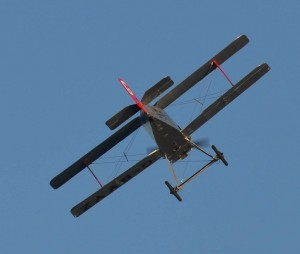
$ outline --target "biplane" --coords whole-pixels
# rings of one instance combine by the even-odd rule
[[[50,185],[55,189],[60,187],[84,169],[87,168],[94,174],[90,169],[90,165],[140,127],[143,126],[148,130],[156,143],[157,147],[144,158],[112,180],[104,185],[100,184],[101,188],[71,209],[73,216],[78,217],[106,197],[150,166],[161,158],[168,160],[171,166],[179,160],[184,160],[192,149],[197,149],[209,157],[208,162],[195,173],[186,180],[179,184],[176,182],[174,187],[167,181],[165,182],[170,192],[180,201],[182,200],[178,192],[190,181],[216,162],[221,161],[227,166],[228,164],[223,154],[216,146],[212,145],[213,155],[204,150],[200,145],[191,138],[192,134],[236,98],[257,81],[270,70],[269,64],[264,63],[258,66],[247,75],[235,84],[231,81],[221,67],[224,62],[241,49],[249,42],[248,36],[242,35],[237,38],[193,73],[167,93],[163,95],[174,83],[169,76],[164,78],[144,93],[141,101],[137,98],[123,79],[119,78],[119,81],[133,99],[135,103],[126,107],[106,121],[106,125],[112,130],[121,127],[109,137],[55,177],[50,181]],[[209,74],[218,68],[232,86],[185,127],[181,129],[164,110],[167,107]],[[136,113],[140,114],[131,120],[130,120]],[[158,98],[156,102],[151,105],[149,104]],[[127,122],[124,126],[120,127],[124,122]]]

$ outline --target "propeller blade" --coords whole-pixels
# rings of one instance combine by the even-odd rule
[[[195,144],[201,147],[208,147],[210,146],[210,142],[208,137],[204,137],[206,138],[195,139],[197,140],[193,141]]]
[[[152,147],[148,147],[146,150],[147,154],[149,154],[155,150],[159,148],[154,146]]]

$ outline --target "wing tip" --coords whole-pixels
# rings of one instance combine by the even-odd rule
[[[241,35],[239,35],[236,39],[236,40],[240,40],[244,41],[245,44],[249,43],[250,41],[248,37],[246,36],[248,35],[243,34]]]
[[[61,185],[59,182],[54,179],[53,178],[50,182],[50,186],[54,189],[58,189]]]
[[[267,71],[271,70],[271,67],[267,64],[269,63],[263,63],[262,66],[264,66],[267,70]]]
[[[80,214],[76,211],[75,207],[70,210],[70,211],[74,218],[76,218],[80,216],[81,214],[80,212]]]
[[[263,73],[263,75],[270,71],[271,69],[271,68],[267,63],[263,63],[259,65],[255,68],[258,69],[259,69],[259,71]]]

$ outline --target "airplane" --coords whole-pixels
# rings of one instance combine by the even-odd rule
[[[123,185],[146,169],[161,158],[168,160],[171,166],[179,160],[184,160],[192,149],[197,149],[209,157],[209,162],[202,167],[195,173],[186,180],[180,183],[176,182],[174,188],[168,181],[164,181],[172,195],[174,195],[180,202],[182,199],[178,192],[188,183],[197,176],[215,163],[219,161],[223,162],[225,166],[229,166],[223,154],[216,146],[212,145],[213,155],[204,150],[197,142],[192,140],[191,135],[209,120],[268,72],[270,68],[268,64],[264,63],[255,68],[247,75],[235,84],[231,81],[220,65],[245,46],[249,41],[246,35],[241,35],[189,76],[167,93],[163,95],[174,83],[172,79],[168,76],[164,78],[152,87],[146,91],[141,100],[138,99],[123,79],[119,78],[119,81],[131,97],[135,103],[126,107],[106,121],[106,125],[112,130],[117,128],[139,112],[139,115],[120,128],[113,134],[51,180],[50,185],[55,189],[60,187],[84,169],[88,168],[101,186],[101,188],[71,209],[73,216],[78,217]],[[144,158],[112,180],[103,186],[90,168],[91,164],[131,134],[143,125],[150,133],[156,143],[157,147]],[[224,75],[227,80],[231,83],[232,87],[229,89],[184,128],[182,130],[164,110],[167,107],[209,74],[218,68]],[[159,97],[161,96],[154,104],[150,105],[152,101]]]

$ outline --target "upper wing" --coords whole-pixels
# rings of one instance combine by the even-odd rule
[[[185,128],[181,131],[188,136],[190,135],[215,115],[232,101],[247,89],[258,80],[271,69],[267,64],[262,64],[257,67],[240,81],[212,104],[207,108]]]
[[[89,152],[85,155],[54,178],[50,181],[50,185],[55,189],[57,189],[85,168],[85,167],[93,162],[108,151],[113,147],[132,133],[142,125],[140,117],[137,117],[124,126],[104,141]]]
[[[109,195],[114,191],[130,180],[158,160],[162,156],[159,150],[157,149],[126,171],[110,182],[97,191],[80,203],[71,209],[71,212],[75,218],[79,216],[86,211],[96,204]]]
[[[178,85],[172,90],[160,99],[155,105],[161,108],[165,108],[179,97],[184,93],[191,88],[211,72],[217,67],[213,63],[213,61],[217,61],[220,65],[221,64],[246,45],[250,41],[244,34],[235,40],[201,67],[193,73]]]

